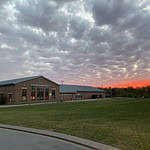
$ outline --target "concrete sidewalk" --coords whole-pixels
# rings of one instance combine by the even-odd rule
[[[52,102],[38,103],[33,103],[31,104],[27,103],[29,104],[25,104],[11,105],[0,105],[0,108],[7,108],[16,107],[29,106],[40,105],[53,104],[67,103],[72,103],[85,102],[89,102],[92,101],[90,102],[95,101],[105,100],[103,99],[88,99],[86,100],[73,100],[69,101],[57,102]]]
[[[41,136],[52,138],[52,140],[55,140],[55,147],[59,147],[59,149],[53,149],[55,150],[59,150],[61,146],[61,143],[58,142],[61,140],[61,142],[67,142],[68,144],[69,145],[65,144],[65,146],[66,150],[74,150],[74,148],[76,148],[75,150],[120,150],[111,146],[106,145],[99,143],[84,139],[68,135],[60,133],[43,130],[40,130],[31,128],[17,127],[18,126],[4,125],[0,124],[0,129],[7,130],[7,135],[8,137],[10,132],[10,135],[12,131],[16,131],[18,133],[12,133],[16,135],[19,140],[18,131],[20,135],[21,134],[20,138],[26,134],[28,133],[28,134],[34,138],[34,137]],[[1,133],[1,136],[3,136],[3,133]],[[16,139],[16,144],[18,143]],[[64,146],[62,149],[63,150]],[[39,149],[34,149],[37,150]],[[40,149],[43,150],[45,149]],[[15,144],[14,142],[13,144]],[[32,150],[34,150],[33,148]],[[74,145],[71,145],[72,144]]]

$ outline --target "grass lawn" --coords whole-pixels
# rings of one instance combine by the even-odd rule
[[[105,100],[89,102],[71,103],[60,104],[42,105],[28,106],[8,108],[0,108],[0,123],[4,124],[17,125],[26,127],[30,127],[43,129],[60,132],[76,136],[111,145],[120,148],[124,150],[150,150],[150,99],[141,100],[139,99],[108,99],[110,100]]]

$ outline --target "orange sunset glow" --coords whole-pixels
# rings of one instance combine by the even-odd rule
[[[110,85],[106,85],[105,87],[105,85],[102,87],[109,88],[107,87],[116,88],[126,88],[131,87],[136,88],[150,86],[150,80],[136,80],[138,81],[134,80],[136,81],[131,81],[119,83],[114,84]]]

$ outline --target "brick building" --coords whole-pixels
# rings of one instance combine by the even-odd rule
[[[76,100],[83,99],[90,99],[103,98],[105,97],[105,93],[104,90],[88,86],[71,85],[60,85],[60,92],[61,100],[67,101],[68,100],[74,100],[78,99]]]
[[[59,85],[56,83],[42,76],[32,76],[34,77],[29,77],[17,79],[4,81],[0,81],[0,98],[3,99],[1,98],[5,99],[7,105],[8,104],[16,104],[29,103],[48,102],[55,101],[59,100]]]

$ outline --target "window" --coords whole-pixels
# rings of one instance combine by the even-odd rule
[[[49,100],[49,88],[47,88],[49,87],[45,88],[45,100]]]
[[[38,82],[39,85],[42,84],[42,79],[39,79]]]
[[[82,99],[82,95],[78,93],[78,94],[75,95],[75,98],[78,99]]]
[[[25,96],[26,98],[27,94],[27,89],[22,89],[22,97]]]
[[[25,101],[27,100],[27,89],[22,89],[22,100]]]
[[[37,90],[37,99],[40,100],[44,100],[44,88],[40,87],[38,87]]]
[[[39,101],[40,97],[40,88],[37,88],[37,98]]]
[[[52,97],[55,98],[56,94],[55,90],[52,90]]]
[[[8,99],[11,104],[12,101],[12,94],[10,92],[8,95]]]
[[[36,98],[36,88],[33,86],[32,85],[31,97],[32,100],[35,100]]]

